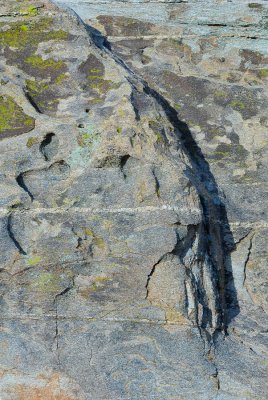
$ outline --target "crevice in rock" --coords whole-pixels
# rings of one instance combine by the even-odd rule
[[[34,199],[34,197],[30,190],[28,188],[24,181],[24,179],[25,173],[20,173],[16,178],[16,180],[18,184],[29,196],[32,202]]]
[[[148,299],[149,293],[149,285],[151,278],[153,275],[158,264],[160,264],[160,263],[166,255],[165,253],[153,266],[150,273],[149,274],[147,278],[146,284],[145,286],[146,290],[146,294],[145,299]]]
[[[248,262],[249,262],[252,250],[254,234],[253,234],[250,239],[249,246],[248,245],[248,250],[247,257],[244,263],[243,274],[243,286],[245,286],[246,276],[246,271]]]
[[[217,388],[218,392],[220,389],[220,385],[219,372],[217,367],[215,365],[215,368],[216,372],[215,372],[214,377],[216,380]]]
[[[40,145],[40,151],[44,157],[45,161],[51,161],[52,158],[57,154],[58,150],[58,141],[57,136],[53,133],[48,133],[43,140]]]
[[[58,311],[57,296],[55,299],[55,335],[56,347],[57,361],[59,368],[61,362],[60,362],[59,345],[59,334],[58,317]]]
[[[130,155],[125,155],[120,157],[120,169],[123,175],[124,179],[128,178],[127,177],[127,173],[126,175],[125,168],[126,164],[130,157]]]
[[[237,246],[242,242],[249,236],[252,231],[252,228],[249,228],[249,231],[241,237],[240,236],[239,240],[236,241],[235,244]],[[236,249],[235,247],[234,251]]]
[[[226,294],[225,289],[227,285],[226,262],[229,258],[230,253],[235,246],[229,225],[226,211],[223,200],[214,177],[210,170],[209,165],[196,142],[186,123],[179,120],[177,112],[166,98],[149,85],[144,79],[139,77],[130,69],[128,65],[113,52],[106,39],[100,33],[87,26],[87,30],[96,46],[103,50],[118,64],[123,67],[127,74],[126,78],[132,87],[131,101],[134,109],[137,121],[141,119],[136,101],[136,93],[143,91],[144,95],[152,99],[156,102],[171,124],[174,130],[176,137],[175,145],[185,156],[188,161],[185,172],[198,194],[203,212],[202,233],[198,251],[198,265],[200,269],[199,278],[195,278],[197,287],[197,299],[199,304],[207,304],[209,296],[204,289],[204,264],[207,262],[205,274],[210,275],[210,279],[215,298],[216,313],[220,314],[218,319],[215,315],[213,320],[218,320],[217,326],[213,326],[215,331],[222,330],[226,333],[228,328]],[[200,325],[204,331],[208,325],[212,326],[212,318],[211,311],[208,306],[207,311],[207,315]],[[151,277],[155,269],[155,265],[148,277],[147,284],[147,289]],[[235,289],[232,296],[236,297]],[[231,275],[228,279],[232,279]]]
[[[162,197],[160,195],[160,184],[156,174],[155,168],[153,168],[152,171],[153,176],[155,180],[155,192],[158,198]]]
[[[23,255],[27,255],[27,254],[20,244],[18,240],[17,240],[13,231],[12,220],[13,216],[11,211],[7,218],[7,231],[10,238],[16,247],[19,251],[19,253]]]
[[[31,96],[28,91],[24,90],[24,93],[26,98],[33,108],[34,108],[37,113],[42,114],[42,112],[39,108],[37,104],[36,104],[34,100]]]
[[[74,286],[74,279],[73,277],[72,284],[56,295],[54,299],[55,313],[55,334],[56,350],[58,367],[60,368],[61,366],[60,354],[59,337],[59,324],[58,305],[58,301],[59,297],[66,295]]]
[[[134,109],[135,117],[136,121],[140,121],[140,117],[139,110],[137,104],[136,97],[136,93],[133,89],[131,93],[130,100],[132,105],[133,111]]]

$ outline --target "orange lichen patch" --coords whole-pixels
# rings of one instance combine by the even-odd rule
[[[61,388],[59,382],[60,375],[56,373],[49,378],[42,380],[37,379],[36,386],[31,385],[31,386],[24,383],[22,384],[17,384],[9,390],[10,395],[15,395],[16,400],[78,400],[77,397],[69,393],[70,392],[69,388],[67,394],[67,390]]]

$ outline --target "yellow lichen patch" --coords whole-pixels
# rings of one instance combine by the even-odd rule
[[[166,310],[165,308],[166,320],[169,323],[179,324],[181,325],[185,324],[187,325],[189,324],[189,320],[181,313],[173,309],[169,308],[167,308]]]
[[[0,138],[3,137],[13,136],[18,134],[25,133],[31,131],[34,127],[35,123],[33,118],[25,114],[24,113],[21,107],[19,107],[12,97],[8,96],[0,96]]]
[[[99,134],[96,132],[83,132],[78,136],[77,141],[80,147],[85,148],[91,148],[97,138],[98,138]]]
[[[68,33],[62,30],[52,30],[53,19],[45,17],[38,20],[38,22],[33,23],[30,21],[26,23],[11,23],[9,29],[1,30],[0,41],[0,45],[5,46],[21,49],[28,45],[32,47],[32,50],[38,46],[39,42],[42,42],[52,40],[64,40],[68,39],[69,35]],[[3,26],[5,25],[0,25],[0,29]]]
[[[214,92],[214,96],[217,97],[225,97],[226,95],[226,93],[222,90],[217,90]]]
[[[19,10],[19,12],[23,14],[31,17],[39,15],[38,14],[38,8],[35,6],[29,6],[29,7],[22,9]]]
[[[103,220],[102,223],[104,228],[108,230],[110,230],[114,225],[112,221],[110,220]]]
[[[28,260],[28,264],[29,266],[33,266],[37,264],[41,261],[41,257],[37,256]]]
[[[175,102],[174,107],[176,110],[180,110],[182,106],[181,104],[177,103],[176,104]]]
[[[46,293],[56,293],[61,290],[60,289],[60,278],[58,274],[49,272],[42,272],[44,273],[40,273],[40,274],[37,278],[31,285],[31,287],[35,290],[39,292]]]
[[[24,24],[20,26],[21,31],[25,32],[29,30],[29,27],[26,25]]]
[[[26,86],[28,91],[32,92],[33,95],[42,93],[47,90],[49,89],[49,85],[47,83],[34,81],[32,80],[26,80]]]
[[[88,228],[83,228],[83,230],[86,236],[94,236],[94,234],[92,230]]]
[[[91,281],[89,286],[84,286],[79,289],[79,292],[81,296],[87,298],[93,293],[104,288],[107,284],[107,282],[111,280],[110,278],[104,275],[99,275],[101,276],[96,276],[91,278],[90,277]]]
[[[268,69],[260,69],[259,71],[258,69],[258,74],[260,78],[268,78]]]
[[[51,69],[56,70],[64,67],[65,65],[66,64],[62,61],[56,61],[53,59],[44,59],[40,56],[36,55],[31,55],[25,59],[25,63],[26,63],[35,68],[38,69],[44,70],[45,69]]]
[[[56,78],[54,83],[58,85],[62,83],[62,82],[68,78],[68,77],[65,73],[61,73],[61,74],[56,77],[58,78]]]
[[[105,246],[105,242],[103,238],[99,236],[95,236],[94,239],[94,244],[101,249],[105,249],[106,245]]]
[[[234,100],[229,103],[230,105],[233,109],[244,110],[246,106],[245,105],[242,101],[236,100]]]

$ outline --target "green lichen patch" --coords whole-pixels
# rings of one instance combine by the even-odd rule
[[[30,137],[27,141],[26,145],[29,149],[30,148],[34,145],[38,143],[39,143],[39,139],[36,137]]]
[[[44,59],[40,56],[36,55],[32,55],[24,59],[24,63],[28,66],[28,70],[33,76],[38,77],[45,79],[49,79],[52,83],[58,80],[62,81],[63,74],[67,71],[67,67],[65,63],[61,60],[57,61],[53,59]]]
[[[165,132],[164,131],[163,126],[160,121],[154,120],[150,120],[148,124],[150,129],[154,132],[155,136],[155,140],[157,144],[159,144],[164,145],[166,142]]]
[[[67,79],[68,79],[68,77],[66,73],[62,73],[55,78],[55,83],[56,85],[60,85],[62,83]]]
[[[61,60],[41,56],[36,54],[39,44],[51,40],[59,41],[66,40],[71,40],[72,36],[67,32],[61,29],[53,29],[54,25],[54,21],[52,17],[43,17],[33,21],[11,23],[7,30],[6,25],[2,25],[2,31],[0,37],[0,46],[6,58],[8,64],[15,65],[35,78],[26,81],[26,88],[29,95],[42,113],[54,114],[57,110],[59,99],[67,95],[63,85],[67,77],[66,73],[68,69],[66,64]]]
[[[179,103],[175,103],[174,106],[174,108],[178,111],[182,108],[182,104]]]
[[[31,117],[25,114],[20,106],[16,103],[12,97],[8,96],[0,96],[0,139],[8,137],[16,136],[31,131],[35,126],[35,120]]]
[[[112,280],[107,276],[102,275],[98,276],[92,277],[92,281],[89,286],[87,286],[79,288],[79,293],[82,297],[87,298],[88,298],[94,294],[95,292],[100,291],[106,288],[106,287],[109,283]]]
[[[240,111],[245,109],[246,107],[245,103],[243,101],[239,100],[233,100],[228,104],[234,109]]]
[[[37,276],[36,280],[33,281],[31,285],[34,290],[38,292],[45,293],[56,293],[60,291],[61,287],[60,277],[58,274],[50,272],[42,272]]]
[[[54,41],[71,40],[73,36],[61,29],[53,29],[54,20],[50,17],[43,17],[33,21],[10,23],[7,30],[5,24],[0,25],[1,34],[0,35],[0,47],[6,59],[7,64],[14,65],[33,76],[54,81],[61,75],[67,71],[67,66],[63,61],[50,58],[46,59],[36,54],[39,44],[45,42],[52,40]]]
[[[30,7],[20,9],[19,12],[25,15],[30,17],[34,17],[38,15],[39,14],[38,7],[31,5],[33,6],[28,6]]]
[[[91,98],[91,105],[98,104],[104,100],[108,91],[114,88],[119,87],[110,80],[106,80],[104,77],[105,73],[104,65],[92,53],[85,62],[80,65],[78,70],[82,78],[81,81],[81,86],[84,91],[88,92]]]
[[[32,258],[31,257],[28,261],[28,265],[30,266],[33,266],[39,264],[41,260],[41,257],[37,256],[36,256]]]
[[[59,93],[53,89],[52,85],[50,85],[46,82],[29,80],[26,80],[26,89],[28,94],[37,106],[40,112],[48,114],[54,114],[57,110],[58,105],[59,101]]]
[[[258,72],[258,76],[261,78],[268,78],[268,69],[259,69]]]
[[[213,153],[210,157],[210,158],[215,159],[218,161],[223,161],[227,162],[229,161],[234,162],[238,164],[244,164],[244,162],[248,154],[248,152],[242,145],[236,144],[230,144],[222,143],[217,146],[217,147]]]
[[[32,50],[37,48],[39,43],[48,41],[53,40],[67,40],[71,37],[69,33],[62,30],[53,30],[53,18],[47,17],[38,19],[38,22],[34,22],[30,21],[21,23],[22,22],[10,23],[10,29],[3,29],[6,25],[2,24],[0,27],[1,32],[0,39],[0,47],[10,47],[18,49],[22,49],[26,46],[31,46]]]
[[[80,147],[85,148],[91,149],[91,148],[99,135],[98,133],[94,132],[83,132],[78,135],[77,141]]]
[[[252,9],[256,9],[259,10],[263,8],[262,4],[258,3],[250,3],[249,2],[248,7]]]
[[[226,131],[224,127],[222,126],[214,125],[210,125],[206,127],[206,136],[208,140],[210,140],[217,136],[224,136],[226,135]]]
[[[226,96],[226,92],[222,90],[217,90],[214,92],[214,96],[217,98],[224,98]]]
[[[258,99],[257,90],[255,91],[236,86],[233,86],[232,89],[226,86],[217,88],[214,92],[214,97],[213,101],[218,105],[225,108],[229,107],[234,110],[237,111],[242,115],[243,119],[248,119],[250,118],[258,113],[258,105],[259,101]]]

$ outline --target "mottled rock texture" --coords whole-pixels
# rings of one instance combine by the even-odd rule
[[[11,1],[0,1],[0,193],[1,240],[0,244],[1,316],[0,400],[7,400],[191,400],[250,400],[267,399],[267,255],[268,222],[267,217],[267,78],[266,1],[198,1],[61,1],[62,5],[72,7],[84,22],[70,10],[60,8],[48,1]]]

